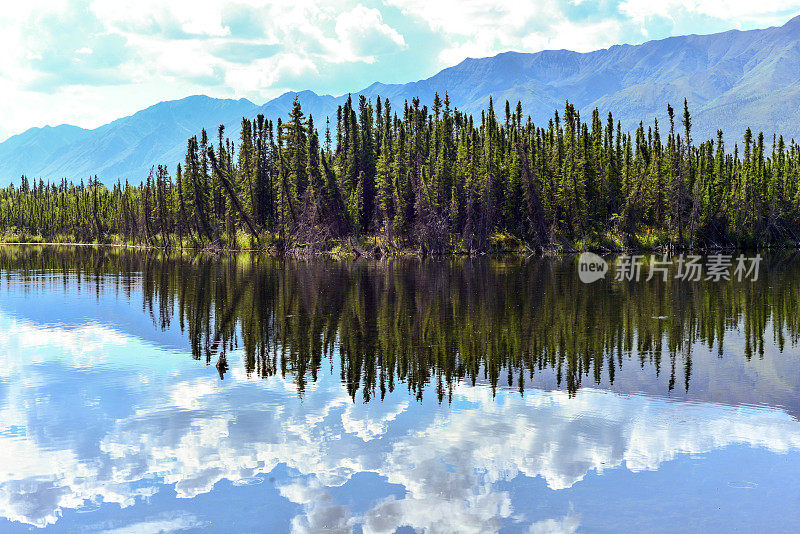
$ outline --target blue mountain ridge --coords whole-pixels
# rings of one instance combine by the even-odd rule
[[[718,34],[672,37],[636,45],[617,45],[585,54],[559,49],[532,53],[508,52],[485,58],[469,58],[426,79],[404,84],[375,83],[352,95],[388,98],[396,111],[402,109],[404,101],[417,96],[429,105],[435,93],[448,94],[454,107],[476,115],[487,107],[490,95],[499,110],[507,100],[514,105],[519,101],[535,123],[544,124],[570,100],[587,120],[594,108],[598,108],[604,121],[609,109],[628,131],[643,120],[647,126],[657,117],[663,134],[669,129],[665,108],[669,102],[679,111],[685,96],[693,113],[694,139],[715,138],[717,129],[724,130],[727,143],[740,142],[747,126],[770,137],[775,133],[800,140],[800,15],[779,27],[745,31],[732,30]],[[326,116],[334,123],[337,106],[343,104],[348,95],[332,96],[303,91],[286,93],[260,106],[246,100],[217,99],[200,95],[160,103],[92,130],[67,125],[31,129],[0,143],[0,182],[18,181],[21,174],[47,180],[84,179],[96,173],[107,185],[119,179],[139,183],[154,165],[165,164],[172,168],[183,159],[187,138],[206,128],[213,139],[218,125],[226,125],[226,135],[237,141],[242,116],[252,118],[261,113],[272,120],[286,116],[295,97],[299,99],[306,115],[313,115],[318,129],[323,130]]]

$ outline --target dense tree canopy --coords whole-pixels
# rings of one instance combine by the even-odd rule
[[[503,241],[540,249],[555,245],[577,248],[653,244],[682,246],[749,245],[795,241],[800,224],[800,145],[774,136],[768,141],[747,129],[740,144],[726,143],[720,130],[715,139],[694,143],[691,116],[686,101],[679,115],[668,105],[669,125],[640,123],[634,133],[624,132],[610,113],[602,119],[597,109],[586,122],[570,102],[545,125],[533,125],[520,106],[507,103],[499,114],[492,101],[478,119],[452,108],[449,98],[436,95],[429,109],[416,98],[396,111],[387,100],[349,99],[337,112],[334,128],[327,120],[322,140],[313,117],[306,116],[297,100],[285,120],[243,119],[239,140],[230,141],[221,125],[214,140],[204,131],[188,140],[185,161],[172,172],[160,165],[140,185],[118,183],[109,189],[93,177],[86,183],[46,183],[22,177],[21,183],[0,190],[0,230],[19,239],[33,236],[47,240],[121,242],[170,247],[245,247],[272,244],[283,250],[299,245],[325,247],[336,240],[372,236],[386,250],[417,247],[434,252],[490,250]]]

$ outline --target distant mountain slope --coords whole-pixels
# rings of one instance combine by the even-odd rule
[[[3,178],[19,177],[33,168],[40,169],[54,158],[65,151],[66,147],[90,135],[90,131],[71,125],[61,125],[54,127],[32,128],[20,134],[11,137],[4,142],[0,144],[0,167]]]
[[[447,91],[454,106],[472,113],[480,113],[492,95],[497,107],[520,100],[535,122],[544,123],[568,100],[576,104],[586,119],[596,106],[604,118],[610,109],[628,130],[642,120],[649,125],[656,116],[666,132],[666,103],[679,107],[687,96],[693,116],[695,139],[711,138],[720,127],[729,143],[740,141],[746,127],[764,131],[770,138],[773,132],[800,139],[800,16],[780,27],[668,38],[639,45],[618,45],[594,52],[546,51],[532,54],[509,52],[488,58],[466,60],[427,79],[405,84],[374,84],[357,93],[373,99],[378,96],[390,99],[398,111],[405,100],[418,96],[428,104],[435,94]],[[222,100],[198,96],[170,102],[164,102],[90,131],[68,126],[33,129],[0,143],[0,180],[18,179],[22,172],[34,177],[83,179],[96,172],[107,184],[119,178],[139,182],[153,164],[166,163],[172,167],[182,159],[187,138],[205,127],[212,137],[217,125],[225,123],[227,135],[237,138],[241,116],[253,117],[261,112],[273,120],[285,115],[296,95],[307,114],[313,115],[320,130],[324,128],[326,115],[334,122],[336,107],[345,101],[346,95],[336,97],[304,91],[287,93],[260,106],[246,100]]]
[[[210,127],[209,136],[215,136],[215,125],[230,122],[232,118],[250,114],[257,106],[246,99],[236,100],[215,99],[205,96],[192,96],[179,100],[160,103],[92,130],[71,131],[71,137],[63,133],[67,127],[31,129],[0,144],[0,172],[5,180],[15,180],[17,184],[22,173],[32,177],[59,180],[63,177],[79,180],[97,174],[106,184],[127,179],[137,183],[146,177],[152,165],[167,163],[171,166],[182,160],[188,137],[196,134],[204,127]],[[27,156],[19,156],[19,149],[26,149]]]
[[[548,121],[554,109],[562,109],[566,100],[574,102],[585,116],[597,106],[605,116],[610,109],[627,130],[642,121],[651,122],[654,117],[666,120],[666,105],[670,102],[678,108],[687,96],[694,116],[695,132],[698,138],[712,136],[719,127],[731,138],[739,139],[747,127],[795,137],[800,131],[800,16],[781,27],[748,31],[730,31],[713,35],[673,37],[640,45],[621,45],[585,54],[566,51],[548,51],[532,54],[509,52],[490,58],[468,59],[425,80],[403,85],[375,84],[363,92],[400,100],[418,95],[427,101],[446,88],[451,98],[461,109],[475,113],[486,107],[489,94],[498,106],[506,100],[515,103],[519,100],[535,122]]]

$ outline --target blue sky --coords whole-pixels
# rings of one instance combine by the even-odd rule
[[[310,0],[267,2],[256,0],[178,0],[142,0],[128,4],[96,0],[27,0],[4,6],[0,24],[0,140],[33,126],[68,123],[91,128],[159,102],[199,93],[217,97],[246,98],[260,104],[288,90],[306,89],[333,94],[358,90],[375,81],[398,83],[425,78],[468,57],[483,57],[509,50],[534,52],[544,49],[592,50],[620,43],[636,43],[669,36],[781,25],[800,11],[800,0],[751,1],[747,0],[539,0],[531,2],[516,0],[410,0],[318,2]]]

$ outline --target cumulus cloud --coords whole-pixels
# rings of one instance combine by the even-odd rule
[[[661,17],[675,22],[681,17],[687,15],[699,15],[712,18],[728,20],[737,25],[750,20],[761,24],[776,24],[785,22],[787,16],[800,12],[800,0],[779,0],[756,3],[745,0],[666,0],[659,2],[654,2],[646,0],[623,0],[620,5],[620,11],[625,15],[631,17],[634,21],[641,22],[653,17]]]
[[[359,5],[349,11],[341,14],[337,17],[335,29],[339,40],[349,52],[345,57],[351,60],[362,61],[373,64],[376,56],[389,53],[407,47],[402,35],[394,29],[383,22],[381,13],[376,9]]]
[[[220,37],[228,35],[231,31],[222,23],[221,14],[225,3],[198,0],[174,0],[168,3],[155,0],[141,0],[132,4],[125,9],[119,9],[119,5],[108,1],[96,0],[90,3],[90,10],[98,20],[102,21],[110,28],[125,33],[145,34],[184,38],[195,36]]]
[[[438,52],[441,66],[449,65],[468,57],[482,57],[508,50],[537,51],[544,49],[566,49],[585,52],[622,43],[638,43],[648,39],[699,32],[706,33],[733,28],[746,29],[785,22],[790,16],[800,11],[800,0],[782,0],[755,5],[744,0],[668,0],[661,2],[646,0],[629,0],[602,2],[544,0],[535,2],[466,0],[448,0],[432,3],[421,0],[386,0],[407,15],[422,21],[434,32],[445,37],[446,45]],[[706,25],[705,31],[697,26],[699,22]]]
[[[212,52],[216,56],[233,63],[248,64],[259,59],[269,58],[282,50],[282,46],[275,44],[265,44],[242,42],[224,42],[215,46]]]
[[[432,3],[421,0],[388,0],[406,14],[424,21],[432,30],[445,36],[448,42],[438,55],[442,66],[452,64],[468,57],[482,57],[509,50],[538,51],[543,49],[562,48],[579,51],[590,51],[622,39],[622,22],[613,17],[606,17],[601,19],[573,20],[565,9],[563,3],[556,0],[548,0],[533,2],[520,2],[512,0],[501,0],[497,2],[448,0]]]
[[[357,65],[374,65],[377,59],[407,48],[403,33],[384,20],[381,11],[354,1],[321,5],[310,0],[283,3],[255,0],[216,2],[185,0],[167,3],[151,0],[136,2],[121,10],[117,3],[100,0],[35,0],[6,9],[0,20],[0,44],[6,52],[0,60],[0,89],[6,97],[0,107],[4,120],[0,127],[0,138],[31,126],[69,122],[90,128],[156,102],[202,92],[222,97],[247,97],[262,101],[291,89],[324,89],[315,79],[342,86],[347,75],[337,75],[334,69]],[[305,80],[307,87],[296,87],[297,79]]]
[[[346,534],[353,531],[354,522],[348,507],[336,504],[333,500],[329,491],[316,480],[312,479],[309,484],[300,482],[285,485],[280,488],[280,493],[292,502],[303,505],[305,509],[305,514],[295,516],[292,520],[292,531],[298,534],[302,533],[329,532],[335,534]]]
[[[69,355],[69,362],[72,367],[88,368],[98,365],[109,357],[99,349],[111,346],[124,347],[130,340],[126,335],[108,326],[92,323],[72,328],[60,326],[42,327],[31,322],[11,317],[0,315],[0,329],[4,334],[0,339],[0,354],[26,354],[26,360],[10,359],[0,367],[0,378],[16,376],[28,381],[31,377],[22,374],[22,366],[43,363],[48,360],[47,350],[59,346],[64,355]]]
[[[574,397],[565,392],[528,390],[523,398],[512,393],[495,395],[486,386],[457,386],[451,406],[410,402],[402,390],[383,403],[355,404],[338,381],[338,373],[323,376],[299,398],[292,383],[279,377],[254,381],[236,364],[223,383],[213,374],[150,372],[144,380],[139,365],[167,359],[159,350],[129,338],[16,323],[0,316],[0,326],[7,334],[0,348],[18,376],[32,377],[32,383],[0,376],[3,395],[0,418],[7,428],[21,430],[0,435],[0,516],[41,527],[58,522],[62,511],[93,503],[115,503],[126,508],[170,485],[180,499],[211,492],[221,480],[240,481],[272,473],[281,464],[293,474],[277,482],[279,494],[302,507],[291,523],[296,532],[317,531],[321,526],[345,532],[360,524],[365,532],[390,532],[401,526],[430,531],[486,532],[499,530],[510,521],[533,532],[574,532],[580,524],[580,510],[553,518],[528,518],[514,506],[514,488],[501,483],[518,476],[543,479],[553,492],[573,487],[590,474],[612,469],[653,470],[682,454],[701,454],[739,443],[780,453],[800,450],[800,423],[779,409],[679,401],[582,388]],[[402,492],[386,493],[374,489],[368,501],[354,506],[336,500],[336,491],[360,473],[372,473]],[[140,527],[192,525],[196,518],[148,518]],[[89,361],[95,376],[76,385],[66,381],[79,375]],[[63,403],[63,388],[86,403]],[[113,386],[114,397],[97,394]],[[138,365],[125,364],[129,355]]]
[[[571,534],[578,531],[580,524],[580,514],[571,513],[561,518],[555,519],[549,519],[536,522],[530,525],[528,529],[528,534]]]
[[[369,441],[380,437],[386,432],[388,424],[409,408],[410,402],[406,400],[393,405],[389,403],[375,403],[358,404],[354,403],[348,407],[342,415],[342,426],[346,432],[356,435],[364,441]]]
[[[482,57],[509,50],[533,52],[551,48],[587,51],[616,44],[699,31],[702,23],[708,32],[781,23],[800,9],[800,0],[785,0],[756,4],[739,0],[668,0],[656,3],[644,0],[599,2],[544,0],[534,2],[471,0],[404,0],[320,2],[309,0],[278,2],[263,0],[183,0],[171,1],[145,0],[124,6],[107,0],[32,0],[5,5],[0,21],[0,91],[5,97],[0,104],[0,139],[33,126],[67,122],[91,128],[160,101],[201,93],[219,97],[245,97],[260,103],[286,91],[307,89],[336,94],[358,90],[375,81],[394,83],[418,80],[469,57]]]

